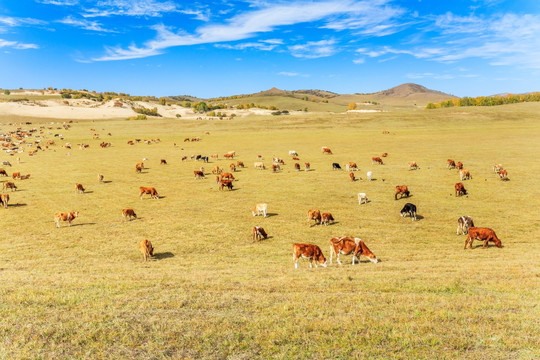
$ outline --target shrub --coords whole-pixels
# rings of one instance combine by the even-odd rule
[[[10,95],[11,91],[10,93],[10,90],[6,89],[5,91],[4,89],[4,94],[6,95]]]
[[[181,114],[176,114],[176,117],[179,118],[181,117]]]
[[[132,110],[136,112],[137,113],[146,115],[150,116],[154,116],[161,117],[161,115],[157,112],[157,108],[155,107],[151,109],[150,109],[143,107],[132,107]]]

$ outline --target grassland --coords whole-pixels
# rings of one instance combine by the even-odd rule
[[[395,358],[400,359],[534,359],[539,357],[539,256],[540,136],[539,104],[521,104],[501,107],[377,113],[244,118],[227,121],[202,121],[162,119],[143,121],[120,120],[76,122],[70,131],[57,130],[71,143],[90,142],[88,150],[68,150],[56,146],[33,157],[22,153],[20,166],[12,157],[12,170],[32,174],[31,180],[17,181],[8,210],[0,208],[3,235],[0,240],[0,359],[106,359],[135,358],[252,359],[256,358],[305,359]],[[374,265],[366,260],[352,267],[348,258],[341,267],[309,269],[305,260],[294,270],[290,245],[295,242],[317,243],[328,257],[329,238],[342,235],[360,236],[382,262]],[[212,176],[205,180],[193,180],[193,172],[203,163],[179,161],[183,155],[225,153],[233,149],[248,167],[236,173],[235,191],[219,191]],[[505,247],[463,250],[465,237],[455,235],[458,216],[472,215],[477,226],[493,227]],[[445,168],[447,158],[463,161],[474,178],[464,182],[470,196],[454,198],[453,186],[459,179],[457,172]],[[306,211],[313,208],[332,212],[338,223],[327,227],[306,225]],[[331,171],[331,162],[357,161],[364,181],[351,182],[345,172]],[[286,158],[283,172],[256,171],[251,167],[260,153],[268,166],[272,155]],[[53,220],[54,211],[81,211],[73,226],[56,229]],[[287,154],[292,148],[313,165],[310,172],[295,172]],[[145,237],[154,243],[156,257],[144,264],[136,246]],[[419,222],[399,217],[399,210],[408,200],[418,206]],[[138,186],[156,186],[161,200],[138,199]],[[249,233],[253,225],[262,225],[272,238],[252,243]],[[406,183],[413,194],[409,199],[393,200],[393,187]],[[503,163],[511,181],[500,182],[490,169],[494,162]],[[250,215],[256,202],[267,202],[272,216],[265,218]],[[122,222],[121,208],[133,207],[140,219]],[[160,138],[159,144],[128,146],[126,140]],[[371,157],[389,153],[384,166],[371,166]],[[145,156],[148,169],[137,175],[133,166]],[[365,191],[372,202],[358,206],[356,193]],[[207,173],[214,164],[227,167],[230,162],[220,160],[204,165]],[[76,181],[88,188],[84,195],[75,194]],[[407,161],[417,161],[421,169],[408,172]],[[203,138],[198,144],[181,142],[187,136]],[[335,155],[322,156],[320,147],[329,146]],[[99,141],[112,141],[113,148],[100,149]],[[373,170],[375,181],[366,182],[365,171]],[[107,183],[98,184],[97,173],[104,173]],[[1,132],[11,129],[2,118]],[[91,139],[95,131],[102,139]],[[163,157],[169,165],[158,165]]]

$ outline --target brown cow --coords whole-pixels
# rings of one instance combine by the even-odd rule
[[[222,179],[235,180],[234,176],[230,173],[222,173],[220,174],[221,178]]]
[[[465,169],[461,169],[463,170],[460,170],[460,179],[461,181],[469,179],[472,179],[472,177],[469,171],[470,170]]]
[[[347,255],[353,254],[352,261],[352,265],[355,265],[355,258],[359,263],[359,256],[362,255],[367,257],[371,262],[375,263],[379,262],[375,255],[371,252],[364,242],[360,238],[352,237],[335,237],[330,240],[330,264],[332,264],[332,259],[334,254],[336,255],[337,261],[339,265],[343,265],[342,264],[339,258],[340,254]]]
[[[354,183],[355,179],[356,181],[354,173],[352,172],[349,173],[350,178]]]
[[[456,168],[456,164],[454,160],[450,159],[448,159],[447,162],[447,168],[450,169],[454,169]]]
[[[467,191],[464,186],[464,184],[460,182],[455,184],[455,194],[456,198],[458,196],[467,195]]]
[[[295,163],[294,166],[296,171],[300,171],[300,164],[299,163]]]
[[[502,244],[500,239],[498,238],[493,230],[489,228],[469,227],[468,232],[468,236],[466,240],[464,249],[466,249],[468,244],[472,250],[472,244],[474,240],[484,241],[483,248],[485,248],[489,241],[494,242],[497,247],[502,248]]]
[[[104,179],[104,176],[102,174],[98,174],[98,179],[99,183],[102,183]]]
[[[462,170],[463,168],[463,164],[462,162],[458,162],[456,165],[456,167],[458,170]]]
[[[319,262],[319,264],[324,267],[327,267],[326,259],[323,254],[321,249],[316,245],[312,244],[308,244],[295,243],[293,246],[293,261],[295,265],[295,268],[298,268],[298,262],[300,257],[307,259],[309,259],[310,263],[309,267],[312,268],[313,261],[315,261],[315,267],[317,267]]]
[[[167,163],[168,162],[164,159],[161,159],[160,162],[160,164],[162,164],[166,165]]]
[[[273,172],[277,172],[277,171],[281,170],[280,165],[278,164],[272,164],[272,170]]]
[[[388,152],[387,154],[386,152],[382,154],[381,157],[387,157],[388,156]]]
[[[268,237],[267,233],[265,231],[262,227],[256,226],[252,228],[252,238],[255,242],[255,240],[259,241],[262,237],[262,239],[267,239]]]
[[[297,157],[293,157],[292,160],[297,161],[301,160]]]
[[[220,174],[223,170],[217,165],[216,164],[212,170],[212,174]]]
[[[231,163],[230,166],[230,168],[232,172],[236,172],[236,167],[234,163]]]
[[[12,190],[10,191],[14,191],[18,188],[16,186],[13,182],[9,182],[7,181],[3,183],[3,187],[2,190],[7,189],[5,190],[10,189]]]
[[[189,142],[190,140],[190,138],[186,138],[185,137],[184,142]]]
[[[62,221],[66,221],[68,222],[68,226],[71,226],[71,222],[76,218],[78,217],[79,212],[77,211],[75,212],[59,212],[55,213],[54,218],[55,224],[56,222],[56,227],[59,228],[60,226],[59,222]]]
[[[306,172],[310,170],[310,164],[311,163],[307,162],[305,164],[305,170]]]
[[[325,225],[326,227],[331,221],[332,225],[335,221],[331,213],[322,213],[321,216],[321,223]]]
[[[398,193],[400,196],[401,199],[404,196],[409,197],[410,195],[410,193],[406,185],[402,185],[400,186],[396,186],[395,189],[395,200],[397,200]]]
[[[5,193],[4,193],[0,195],[0,204],[1,204],[7,209],[8,207],[9,197],[10,199],[9,194]]]
[[[150,256],[153,256],[153,252],[154,250],[152,245],[150,241],[146,239],[143,239],[139,244],[139,249],[142,255],[145,262],[147,261]]]
[[[144,162],[140,161],[142,162],[139,162],[135,165],[138,166],[142,169],[144,169]]]
[[[141,166],[137,164],[135,168],[136,169],[136,173],[140,173],[142,172],[142,168]]]
[[[204,173],[201,171],[200,170],[196,170],[195,172],[194,170],[194,179],[204,179],[205,177]]]
[[[240,167],[244,168],[245,166],[243,162],[241,161],[237,161],[237,164],[235,164],[239,167]]]
[[[4,169],[0,169],[0,175],[6,176],[7,178],[8,175]]]
[[[124,219],[129,218],[130,222],[133,218],[137,219],[137,216],[133,209],[129,208],[127,208],[122,210],[122,216]]]
[[[78,183],[76,183],[76,193],[81,193],[81,194],[85,192],[85,190],[82,184]]]
[[[141,187],[139,188],[140,190],[139,194],[141,201],[142,199],[143,194],[149,194],[151,195],[151,199],[159,199],[159,195],[154,187]]]
[[[329,155],[333,154],[330,148],[326,147],[322,147],[322,153],[325,154],[329,154]]]
[[[308,215],[307,222],[308,220],[308,225],[310,225],[310,221],[313,220],[315,221],[315,224],[320,224],[321,222],[321,214],[319,210],[315,209],[316,210],[308,210]]]
[[[408,162],[409,171],[410,170],[415,170],[419,168],[416,162],[415,161],[412,161]]]
[[[359,169],[356,163],[354,162],[348,162],[346,165],[346,170],[349,171],[359,171]]]
[[[499,173],[502,169],[503,171],[503,165],[501,164],[494,164],[493,166],[493,170],[495,173]]]
[[[181,161],[185,161],[189,158],[187,156],[183,156],[181,159]]]
[[[212,158],[217,160],[219,157],[219,155],[217,154],[212,154],[211,156]]]
[[[501,170],[500,170],[498,174],[501,180],[508,180],[507,174],[507,170],[503,170],[505,169]]]
[[[234,158],[234,154],[226,153],[228,154],[224,154],[224,158],[228,159],[232,159]]]
[[[372,164],[377,164],[384,165],[384,164],[381,158],[379,157],[372,157]]]
[[[20,172],[15,172],[12,174],[12,178],[15,179],[19,178],[20,180],[21,174]]]
[[[224,187],[226,187],[230,190],[232,190],[233,186],[233,184],[231,180],[225,179],[221,179],[220,182],[219,190],[223,190]]]

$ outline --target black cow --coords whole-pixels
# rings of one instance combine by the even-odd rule
[[[202,156],[200,159],[204,162],[208,163],[209,161],[209,160],[208,156]]]
[[[195,161],[200,161],[198,160],[202,159],[202,155],[197,155],[195,159]]]
[[[406,216],[408,213],[414,222],[416,219],[416,215],[417,209],[415,205],[411,203],[406,203],[402,210],[401,209],[400,213],[402,217],[406,217]]]
[[[333,170],[340,170],[342,169],[340,165],[338,164],[340,163],[333,163],[332,166]]]

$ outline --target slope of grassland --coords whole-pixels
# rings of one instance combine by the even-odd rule
[[[3,235],[0,240],[0,359],[55,358],[109,359],[134,358],[252,359],[256,358],[307,359],[393,358],[400,359],[533,359],[539,357],[539,228],[540,164],[534,157],[540,150],[539,104],[522,104],[510,106],[385,113],[257,117],[218,121],[154,119],[146,121],[79,121],[68,131],[45,128],[45,133],[61,132],[70,143],[90,143],[89,149],[69,151],[57,145],[32,157],[20,153],[21,163],[3,154],[14,166],[5,170],[32,174],[30,180],[17,181],[8,209],[0,208]],[[360,236],[381,261],[376,265],[365,260],[352,267],[347,256],[343,266],[309,269],[305,260],[296,271],[291,260],[293,242],[317,243],[328,258],[329,238],[344,235]],[[248,166],[236,173],[235,191],[219,191],[209,168],[217,164],[228,169],[230,161],[218,160],[208,164],[180,160],[183,155],[225,153],[233,149]],[[505,247],[463,249],[465,237],[455,235],[458,216],[471,215],[477,226],[493,227]],[[452,188],[459,179],[457,171],[445,169],[448,157],[463,162],[474,178],[464,182],[470,196],[455,198]],[[306,211],[313,208],[332,212],[337,222],[330,226],[307,226]],[[283,172],[255,171],[252,164],[260,153],[268,166],[273,155],[286,158]],[[331,171],[331,162],[357,161],[363,181],[351,182],[345,171]],[[54,228],[53,213],[79,209],[80,215],[71,227]],[[144,264],[136,247],[143,238],[153,241],[156,257]],[[312,172],[295,172],[287,150],[297,150],[302,162],[310,161]],[[418,222],[398,216],[405,202],[418,205]],[[271,238],[254,244],[250,238],[253,225],[264,226]],[[138,198],[138,186],[156,186],[162,199]],[[256,202],[267,202],[271,217],[253,217],[250,211]],[[495,161],[507,168],[510,180],[502,183],[490,168]],[[412,197],[394,201],[394,185],[408,184]],[[161,138],[158,144],[128,146],[127,140]],[[122,222],[121,209],[133,207],[139,219]],[[384,166],[371,165],[371,157],[387,152]],[[193,171],[204,165],[208,179],[193,180]],[[371,202],[359,207],[356,193],[366,192]],[[144,173],[136,175],[134,165],[146,156]],[[75,194],[76,181],[88,188],[86,194]],[[407,161],[417,161],[421,169],[408,172]],[[321,155],[320,146],[329,146],[335,155]],[[365,171],[373,170],[375,181],[366,182]],[[182,142],[187,137],[201,136],[201,142]],[[113,147],[100,149],[100,141],[112,141]],[[104,173],[106,183],[98,184],[97,173]],[[2,123],[1,132],[15,128]],[[98,132],[102,139],[91,139]]]

